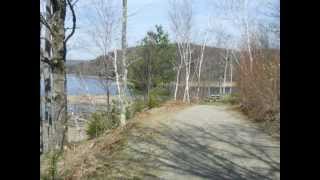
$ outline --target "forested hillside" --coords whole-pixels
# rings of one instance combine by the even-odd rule
[[[214,79],[218,80],[218,78],[223,76],[224,67],[225,63],[222,57],[227,49],[206,46],[204,56],[203,67],[202,71],[204,76],[202,76],[203,80],[209,80]],[[71,61],[71,63],[68,63],[68,59],[66,65],[67,69],[67,73],[76,73],[80,71],[83,75],[99,75],[99,69],[101,69],[103,58],[100,56],[95,59],[86,61]],[[130,57],[133,62],[138,55],[137,52],[140,47],[132,47],[127,49],[128,57]],[[193,55],[195,57],[199,57],[200,51],[200,45],[192,44],[192,47],[195,49]],[[121,50],[118,50],[119,60],[121,62]],[[112,60],[109,58],[107,61],[112,65]],[[195,70],[196,64],[194,63],[192,67],[194,67],[193,70]],[[176,59],[178,64],[179,58]],[[112,52],[109,53],[112,54]]]

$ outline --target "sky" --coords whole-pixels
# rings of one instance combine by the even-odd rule
[[[173,41],[168,14],[169,8],[169,0],[128,0],[128,16],[127,38],[129,47],[137,45],[140,40],[144,37],[147,31],[154,30],[154,25],[162,25],[165,31],[169,32],[169,38]],[[93,59],[99,55],[99,50],[91,43],[92,41],[87,32],[92,26],[88,25],[88,18],[86,17],[92,16],[93,11],[89,11],[92,4],[90,4],[90,0],[79,0],[76,7],[77,23],[78,28],[68,44],[68,50],[67,59],[78,60],[89,60]],[[201,42],[203,37],[200,33],[207,28],[208,22],[208,18],[210,17],[211,25],[218,27],[220,29],[236,36],[239,35],[239,28],[233,24],[228,20],[218,17],[217,12],[219,12],[214,5],[213,0],[199,0],[193,1],[194,23],[194,41],[197,43]],[[263,4],[263,0],[249,0],[250,2],[254,2],[250,17],[259,17],[260,11],[258,8],[264,8],[265,5],[256,6],[258,3]],[[114,0],[113,6],[118,7],[117,9],[121,10],[121,0]],[[67,14],[67,19],[66,26],[70,25],[70,18]],[[120,47],[120,41],[113,46]],[[269,0],[273,2],[277,0]],[[121,11],[116,12],[121,13]]]

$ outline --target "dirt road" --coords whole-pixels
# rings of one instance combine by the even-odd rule
[[[196,105],[187,108],[174,114],[162,112],[149,126],[143,129],[143,133],[151,132],[152,136],[143,138],[139,135],[133,140],[129,144],[131,148],[131,153],[136,153],[130,157],[141,155],[141,156],[150,158],[135,158],[136,162],[140,164],[145,164],[140,168],[146,170],[143,179],[167,179],[177,180],[182,179],[250,179],[280,179],[280,146],[279,142],[273,139],[239,113],[232,110],[226,106]],[[158,123],[156,126],[154,122]]]
[[[154,179],[180,180],[214,179],[212,180],[229,179],[235,180],[242,179],[251,180],[280,179],[280,143],[266,134],[244,116],[233,110],[232,111],[230,106],[214,105],[175,105],[173,106],[163,106],[138,115],[131,122],[135,125],[130,128],[123,131],[125,135],[112,134],[87,142],[66,154],[66,164],[60,169],[70,174],[71,179]],[[110,144],[112,139],[117,142],[116,137],[124,137],[122,143],[114,143],[110,146],[104,144]]]

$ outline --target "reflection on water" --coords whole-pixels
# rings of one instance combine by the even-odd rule
[[[106,94],[106,90],[103,86],[101,82],[99,81],[98,77],[90,76],[84,76],[82,81],[74,75],[72,74],[68,74],[67,77],[67,87],[68,95],[77,95],[86,94],[99,95]],[[110,95],[115,95],[117,92],[116,85],[113,81],[110,85],[109,89],[110,91]]]
[[[81,80],[75,76],[77,75],[72,74],[68,74],[67,77],[67,89],[68,95],[81,95],[85,94],[98,95],[106,94],[106,90],[98,79],[98,77],[90,76],[83,76],[82,80]],[[109,89],[110,91],[110,95],[116,95],[117,93],[116,85],[113,81],[110,85]],[[44,84],[42,80],[41,82],[41,96],[45,95],[44,94]]]

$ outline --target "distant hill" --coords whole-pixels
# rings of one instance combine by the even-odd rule
[[[103,63],[103,56],[100,56],[94,59],[85,61],[73,60],[69,60],[70,62],[67,61],[66,68],[67,66],[67,73],[71,74],[72,73],[76,73],[80,71],[83,75],[91,75],[96,76],[104,69],[105,63]],[[132,47],[127,49],[128,56],[130,56],[134,54],[137,51],[138,47]],[[107,57],[107,62],[108,68],[113,68],[112,59],[111,59]],[[121,61],[121,50],[117,50],[117,55],[119,64]],[[109,52],[109,54],[113,56],[113,52]]]
[[[201,79],[203,81],[209,81],[213,80],[217,81],[223,76],[224,72],[224,68],[225,62],[221,57],[225,52],[226,49],[206,46],[204,54],[204,58],[202,66],[202,70]],[[104,57],[100,56],[92,60],[87,61],[75,60],[67,60],[67,73],[75,73],[80,71],[84,75],[98,75],[103,70],[105,65],[103,62],[103,58]],[[200,45],[192,44],[192,49],[194,49],[193,54],[192,52],[193,59],[199,58],[201,46]],[[132,56],[137,56],[137,52],[140,47],[131,47],[127,49],[128,57],[129,60]],[[121,68],[120,64],[121,62],[121,50],[117,50],[117,54],[119,64],[119,68]],[[107,62],[108,68],[113,68],[112,61],[111,59],[107,58]],[[193,63],[191,67],[191,74],[196,71],[197,64]],[[181,73],[181,77],[183,80],[184,69],[182,69]],[[190,81],[196,80],[196,76],[192,76]],[[268,49],[274,53],[279,51],[277,50],[272,50]],[[229,79],[229,73],[227,73],[227,79]],[[109,55],[114,55],[111,51]],[[234,80],[236,76],[236,73],[234,73]],[[179,61],[178,57],[176,61]]]
[[[71,66],[82,63],[83,62],[85,62],[85,60],[66,60],[66,66]]]

